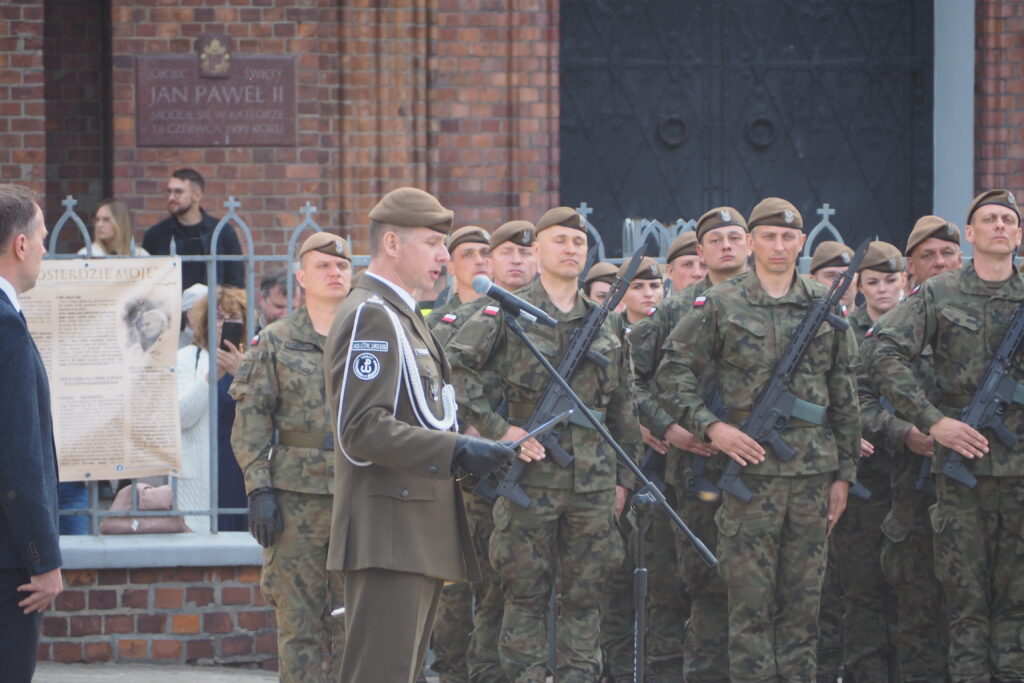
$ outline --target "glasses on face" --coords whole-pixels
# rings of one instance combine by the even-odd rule
[[[233,315],[227,315],[218,311],[216,318],[217,323],[221,324],[225,322],[242,322],[242,320],[239,316]]]

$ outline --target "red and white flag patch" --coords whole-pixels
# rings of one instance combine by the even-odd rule
[[[702,296],[697,297],[694,301],[693,306],[696,307],[702,307],[706,302],[706,296]]]
[[[493,305],[489,305],[483,308],[483,314],[491,316],[496,316],[499,311],[500,311],[500,307]]]

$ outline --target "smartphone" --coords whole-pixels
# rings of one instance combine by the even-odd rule
[[[230,350],[224,342],[229,341],[237,347],[241,346],[242,337],[244,332],[244,324],[239,322],[225,321],[222,326],[221,339],[220,345],[223,350]]]

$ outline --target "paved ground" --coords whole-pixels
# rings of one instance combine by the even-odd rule
[[[42,661],[37,667],[33,683],[128,683],[182,683],[245,683],[277,680],[276,672],[231,667],[140,664],[62,664]],[[429,683],[436,683],[436,677],[428,677]]]

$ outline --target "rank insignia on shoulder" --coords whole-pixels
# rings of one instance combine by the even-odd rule
[[[455,322],[458,318],[457,314],[453,313],[448,313],[441,317],[441,321],[449,324]]]
[[[260,339],[260,335],[256,334],[250,341],[250,346],[255,346],[259,343]]]
[[[483,314],[491,316],[496,316],[499,311],[500,311],[500,307],[493,305],[488,305],[482,309]]]
[[[909,296],[916,294],[921,288],[921,284],[916,284],[911,290],[908,295]]]
[[[702,296],[697,297],[694,301],[693,306],[698,307],[705,305],[706,301],[706,296]]]

